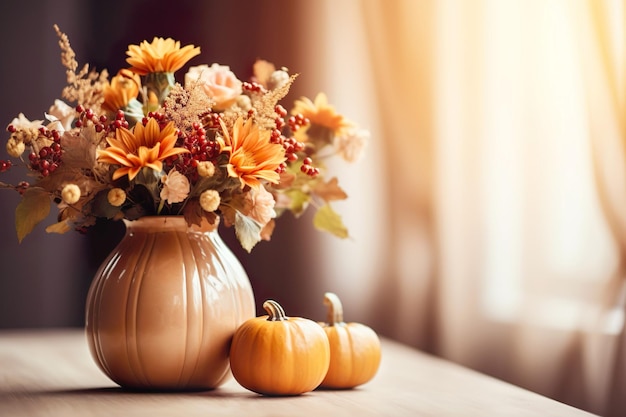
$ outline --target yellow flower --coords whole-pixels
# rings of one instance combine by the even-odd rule
[[[115,113],[117,110],[125,108],[131,100],[137,98],[141,85],[140,76],[127,69],[121,69],[115,77],[112,78],[110,85],[105,86],[103,93],[104,99],[102,106],[104,110]]]
[[[351,122],[347,121],[343,116],[335,111],[334,107],[328,104],[327,98],[324,93],[319,93],[313,103],[308,97],[303,97],[299,100],[295,100],[294,107],[291,112],[293,115],[300,114],[310,121],[312,125],[317,125],[328,129],[336,135],[341,134],[344,130],[352,125]]]
[[[128,57],[126,61],[131,65],[131,70],[140,75],[146,75],[150,73],[166,72],[171,73],[175,72],[181,68],[192,58],[200,53],[200,48],[193,45],[188,45],[182,48],[180,46],[180,42],[169,38],[165,39],[155,36],[151,44],[144,40],[140,45],[129,45],[127,52]]]
[[[260,179],[273,183],[278,183],[280,178],[276,171],[285,160],[285,152],[282,145],[269,142],[270,132],[262,129],[249,118],[244,124],[243,118],[239,117],[233,127],[231,136],[222,121],[222,128],[225,139],[225,145],[222,150],[230,152],[229,163],[227,167],[229,175],[240,179],[242,188],[247,185],[254,189],[258,189],[261,185]]]
[[[99,162],[115,165],[122,165],[113,173],[113,181],[125,175],[131,180],[135,178],[142,168],[147,167],[158,172],[162,171],[163,166],[162,161],[171,156],[188,152],[185,148],[175,148],[177,136],[173,121],[161,129],[157,121],[151,117],[145,127],[141,123],[137,123],[132,131],[124,128],[117,128],[116,133],[116,138],[107,138],[108,148],[97,151],[97,158]]]

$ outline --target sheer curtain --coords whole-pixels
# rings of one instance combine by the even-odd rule
[[[372,129],[370,150],[347,188],[352,197],[344,213],[354,236],[351,242],[318,241],[327,264],[320,268],[318,286],[342,292],[355,317],[371,322],[381,332],[447,358],[565,402],[605,415],[621,415],[626,409],[623,393],[626,371],[624,339],[624,261],[626,253],[625,86],[625,10],[623,1],[577,0],[471,0],[397,1],[388,2],[364,1],[321,2],[309,10],[312,38],[308,56],[326,56],[325,62],[310,62],[321,69],[321,83],[338,106]],[[343,261],[356,253],[359,262]]]

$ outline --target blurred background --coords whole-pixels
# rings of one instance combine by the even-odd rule
[[[351,239],[342,240],[314,231],[308,215],[304,219],[281,218],[271,242],[261,242],[250,255],[242,251],[229,229],[222,234],[248,271],[258,302],[274,297],[291,314],[323,320],[322,293],[334,290],[343,300],[346,320],[366,323],[385,336],[597,414],[622,416],[626,409],[626,351],[624,335],[626,236],[626,11],[624,0],[419,0],[213,1],[112,0],[97,3],[77,0],[7,0],[0,5],[0,115],[6,125],[22,111],[30,120],[43,119],[43,113],[59,96],[65,80],[53,23],[67,34],[80,62],[114,73],[125,64],[126,47],[160,35],[200,46],[203,52],[189,63],[228,64],[241,80],[249,76],[255,58],[262,58],[301,74],[284,102],[325,91],[336,109],[372,132],[365,157],[352,167],[332,166],[350,198],[336,206],[351,232]],[[86,292],[96,269],[124,232],[122,224],[98,224],[86,234],[47,235],[41,226],[18,245],[13,223],[18,193],[0,189],[0,328],[82,327]],[[24,174],[17,169],[0,175],[0,181],[10,182]],[[0,160],[8,157],[3,145]]]

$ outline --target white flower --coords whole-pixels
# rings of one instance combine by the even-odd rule
[[[160,195],[161,199],[165,200],[170,204],[182,202],[188,196],[190,189],[190,184],[187,177],[175,170],[171,170],[168,175],[164,175],[161,179],[163,186]]]
[[[215,63],[210,66],[204,65],[191,67],[185,76],[185,85],[189,86],[197,82],[204,90],[207,96],[215,102],[214,108],[217,110],[223,110],[230,106],[242,93],[242,83],[229,68],[229,66],[225,66]]]
[[[351,128],[343,135],[335,137],[335,146],[340,156],[348,162],[355,162],[362,156],[365,147],[370,135],[369,131],[363,129]]]
[[[37,130],[44,125],[42,120],[37,120],[31,121],[25,117],[24,113],[19,113],[18,117],[13,119],[10,124],[11,125],[18,130],[26,130],[33,129]]]
[[[46,119],[51,123],[57,123],[61,126],[56,128],[61,134],[65,131],[70,130],[75,117],[75,109],[64,102],[64,101],[56,99],[54,104],[45,115]]]
[[[277,89],[282,87],[289,82],[290,77],[288,73],[283,69],[277,70],[272,73],[268,81],[268,87],[273,90]]]

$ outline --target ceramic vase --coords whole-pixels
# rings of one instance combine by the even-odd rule
[[[235,330],[245,320],[255,316],[254,295],[245,269],[219,236],[217,226],[189,227],[182,216],[148,216],[135,221],[125,221],[126,233],[98,270],[89,289],[86,307],[86,331],[90,352],[100,369],[111,379],[124,388],[147,390],[209,390],[220,386],[230,375],[228,355],[231,340]]]

